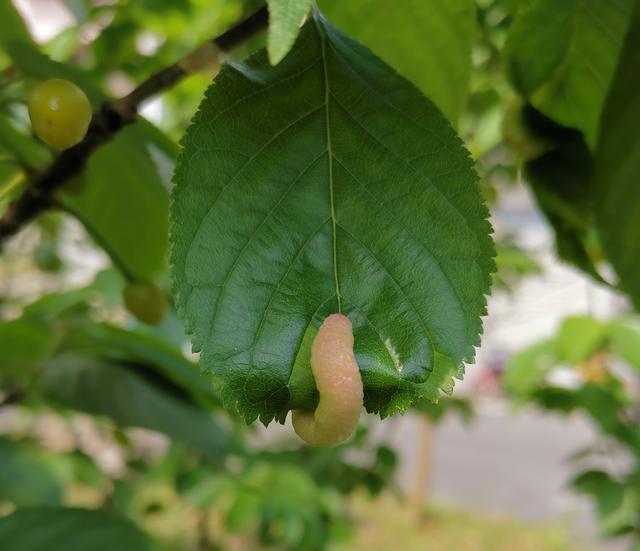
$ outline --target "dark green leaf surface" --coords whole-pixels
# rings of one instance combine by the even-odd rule
[[[271,67],[263,51],[243,65],[227,65],[210,88],[188,133],[176,172],[172,212],[172,268],[179,310],[186,319],[205,371],[214,374],[227,407],[237,407],[247,420],[282,418],[290,408],[313,408],[317,400],[308,363],[307,345],[314,331],[328,314],[341,310],[353,321],[356,354],[364,382],[366,409],[384,416],[407,409],[417,397],[437,398],[440,388],[451,388],[451,375],[474,356],[494,263],[487,212],[480,198],[475,172],[461,141],[435,107],[412,86],[365,49],[337,31],[316,13],[303,29],[294,50],[276,67]]]
[[[86,324],[85,326],[69,333],[59,347],[61,352],[77,352],[113,361],[132,363],[145,366],[159,377],[179,389],[193,401],[204,407],[211,407],[219,404],[212,392],[210,384],[199,375],[197,366],[188,360],[176,349],[161,338],[135,331],[127,330],[107,324]]]
[[[320,0],[319,5],[330,21],[342,30],[360,41],[383,60],[412,82],[429,98],[436,104],[455,126],[467,102],[472,63],[471,54],[476,32],[476,10],[474,0],[405,0],[400,3],[387,0]]]
[[[601,131],[595,163],[594,187],[596,216],[596,222],[606,254],[618,275],[621,288],[629,294],[636,308],[640,310],[640,76],[640,2],[636,3],[631,25],[612,87],[603,114]]]
[[[506,60],[510,78],[520,93],[530,101],[535,107],[560,124],[583,131],[591,147],[595,145],[600,114],[613,75],[634,0],[561,0],[536,0],[520,12],[512,28],[505,49]]]
[[[67,355],[57,357],[46,365],[43,374],[44,385],[47,396],[66,406],[93,414],[110,417],[116,424],[125,427],[141,427],[162,432],[190,446],[211,460],[220,460],[226,448],[227,436],[210,413],[173,395],[170,390],[149,382],[137,372],[138,366],[113,363],[89,357]]]
[[[131,523],[106,512],[78,509],[34,507],[20,510],[10,515],[0,519],[0,548],[15,551],[88,551],[150,551],[152,547],[144,533]]]
[[[303,18],[309,11],[313,0],[267,0],[269,11],[269,31],[267,45],[270,62],[275,65],[280,62],[286,55],[292,47],[299,32],[299,28]]]
[[[556,233],[556,248],[559,258],[577,267],[601,283],[606,283],[598,272],[594,260],[593,226],[592,157],[583,135],[578,131],[560,126],[528,104],[522,109],[522,120],[529,133],[545,145],[545,151],[523,165],[526,179],[533,192],[539,207]]]

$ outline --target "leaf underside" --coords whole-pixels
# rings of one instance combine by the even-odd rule
[[[440,108],[443,113],[455,126],[464,110],[467,99],[472,66],[472,48],[476,39],[477,14],[474,0],[403,0],[402,4],[385,0],[319,0],[320,7],[335,24],[361,42],[388,64],[413,83]]]
[[[407,409],[419,396],[437,400],[440,390],[452,388],[452,374],[460,375],[462,362],[473,360],[494,266],[490,224],[477,187],[477,177],[461,141],[437,109],[410,84],[363,47],[340,33],[316,12],[302,30],[295,48],[277,67],[270,67],[265,52],[260,52],[241,65],[226,65],[210,88],[185,138],[176,171],[171,217],[172,271],[179,312],[186,320],[195,351],[200,351],[203,368],[220,385],[225,407],[237,407],[248,423],[259,417],[266,424],[275,417],[282,421],[291,408],[313,409],[318,401],[308,361],[310,341],[326,315],[342,310],[353,322],[356,355],[364,383],[366,409],[384,416]]]
[[[269,32],[267,42],[267,46],[270,62],[274,65],[278,63],[285,57],[292,47],[299,32],[299,27],[303,18],[309,11],[313,0],[267,0],[269,12]]]
[[[606,254],[617,273],[621,288],[628,293],[636,309],[640,310],[640,188],[638,177],[640,170],[640,81],[637,76],[640,65],[640,2],[636,2],[629,29],[613,83],[604,109],[602,126],[595,161],[594,187],[596,222]]]
[[[598,0],[536,0],[519,14],[512,27],[505,48],[505,55],[511,79],[516,87],[536,108],[561,125],[581,130],[592,148],[596,143],[600,113],[613,75],[633,4],[633,0],[612,0],[605,2]]]

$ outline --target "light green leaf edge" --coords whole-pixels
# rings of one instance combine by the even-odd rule
[[[267,49],[270,61],[272,65],[278,64],[287,54],[291,49],[299,33],[301,23],[304,16],[311,10],[312,0],[267,0],[269,15],[269,28],[267,42]]]

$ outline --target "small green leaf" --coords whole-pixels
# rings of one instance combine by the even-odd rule
[[[293,52],[273,68],[262,51],[242,65],[226,65],[208,92],[183,142],[172,205],[172,270],[179,308],[193,337],[193,349],[201,352],[202,367],[222,383],[225,406],[238,408],[246,420],[282,418],[293,405],[310,409],[315,406],[310,369],[297,369],[310,326],[317,327],[328,314],[342,310],[353,322],[356,354],[364,382],[366,408],[383,416],[406,410],[417,397],[437,398],[441,389],[451,390],[451,376],[474,357],[494,265],[490,228],[471,161],[459,138],[436,108],[408,82],[317,14],[304,26]]]
[[[621,288],[629,294],[636,309],[640,309],[640,189],[639,181],[640,167],[640,81],[638,74],[640,63],[640,2],[636,2],[631,24],[612,87],[602,117],[602,126],[595,160],[594,177],[594,202],[596,213],[596,223],[606,255],[617,272]]]
[[[312,0],[267,0],[269,12],[269,30],[267,46],[270,61],[274,66],[278,63],[285,57],[292,47],[298,34],[303,17],[308,13],[311,7]]]
[[[579,129],[584,133],[590,146],[595,146],[601,110],[612,78],[633,5],[633,0],[561,0],[536,0],[519,12],[510,32],[504,51],[511,80],[521,94],[543,113],[563,126]]]
[[[474,0],[405,0],[401,2],[391,2],[387,0],[320,0],[320,6],[330,20],[342,30],[360,41],[388,64],[413,83],[430,99],[436,104],[455,126],[466,104],[472,67],[472,47],[476,38],[476,10]]]
[[[66,355],[59,356],[47,363],[43,371],[43,382],[46,395],[65,406],[96,415],[108,416],[117,424],[124,427],[141,427],[162,432],[188,445],[213,461],[220,461],[227,446],[227,436],[210,413],[175,395],[159,384],[152,383],[143,377],[144,366],[109,362],[88,356]]]
[[[115,516],[104,511],[76,509],[34,507],[22,509],[0,519],[0,548],[16,551],[51,551],[55,550],[74,551],[85,551],[89,548],[93,551],[151,551],[152,547],[145,534],[127,520]]]
[[[560,329],[556,338],[556,352],[559,362],[565,362],[573,365],[588,359],[597,351],[602,348],[606,334],[607,327],[591,317],[584,316],[582,317],[572,317],[565,319]]]
[[[15,158],[18,163],[24,168],[36,171],[44,169],[51,160],[51,156],[48,150],[43,145],[32,138],[21,133],[12,125],[10,119],[3,115],[0,115],[0,145]]]

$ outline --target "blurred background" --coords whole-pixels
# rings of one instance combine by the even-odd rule
[[[640,473],[640,329],[627,298],[557,253],[558,228],[548,217],[526,171],[528,137],[516,126],[524,105],[509,83],[502,58],[503,46],[523,1],[479,0],[451,3],[469,7],[468,43],[458,45],[469,59],[460,106],[440,105],[456,124],[476,162],[498,244],[498,266],[477,358],[451,396],[386,420],[366,415],[355,438],[338,448],[316,450],[301,445],[288,423],[249,427],[224,410],[199,368],[173,309],[155,328],[140,323],[122,306],[123,262],[132,271],[147,269],[135,263],[166,236],[167,195],[178,142],[223,58],[142,106],[142,116],[153,125],[136,124],[94,157],[86,172],[64,188],[58,211],[46,213],[5,245],[0,266],[0,516],[25,508],[22,529],[46,528],[60,506],[110,514],[113,532],[135,550],[150,545],[160,549],[547,550],[626,549],[640,538],[640,493],[629,473]],[[105,97],[122,97],[147,77],[228,28],[260,5],[234,0],[17,0],[6,3],[0,29],[8,37],[18,12],[33,42],[18,51],[0,37],[0,211],[22,188],[30,174],[47,166],[52,154],[30,135],[25,102],[37,80],[60,74],[84,87],[95,107]],[[116,194],[135,193],[129,210],[117,210]],[[260,35],[232,55],[238,59],[265,41]],[[164,263],[152,276],[163,289],[170,288]],[[339,1],[321,7],[340,24]],[[141,251],[131,245],[133,234],[150,238]],[[100,191],[89,197],[82,194],[83,185]],[[68,518],[68,529],[87,520]]]

